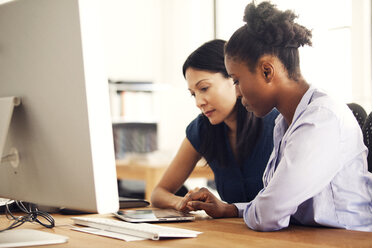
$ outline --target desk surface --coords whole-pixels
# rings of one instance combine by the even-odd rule
[[[72,222],[69,215],[58,215],[54,215],[56,222],[56,227],[52,229],[47,229],[35,224],[28,223],[17,228],[31,228],[68,236],[69,240],[68,243],[54,245],[40,246],[41,248],[52,247],[56,248],[61,247],[98,247],[102,248],[107,247],[134,247],[138,248],[143,247],[175,247],[179,248],[188,247],[283,247],[338,247],[372,247],[372,233],[325,228],[317,228],[297,226],[292,226],[286,229],[275,232],[258,232],[248,229],[241,218],[211,219],[199,219],[193,222],[175,223],[159,224],[163,225],[190,229],[203,232],[195,238],[170,239],[155,241],[150,240],[129,242],[79,232],[70,230]],[[4,227],[9,223],[4,215],[0,215],[0,228]],[[89,215],[89,217],[97,217],[94,215]],[[107,218],[112,218],[108,214]]]

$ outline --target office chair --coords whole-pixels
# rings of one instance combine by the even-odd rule
[[[363,126],[362,129],[363,136],[365,145],[366,145],[369,151],[367,159],[368,163],[368,169],[371,173],[372,171],[372,111],[367,117]]]
[[[367,114],[363,107],[358,104],[354,103],[349,103],[347,104],[350,109],[353,113],[357,121],[361,129],[363,127],[365,120],[367,116]]]

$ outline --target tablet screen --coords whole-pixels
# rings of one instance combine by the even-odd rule
[[[142,210],[125,210],[119,211],[114,215],[117,217],[126,221],[133,222],[157,222],[178,221],[186,221],[193,220],[196,218],[195,217],[189,214],[181,212],[171,209],[151,209],[149,210],[146,209]]]

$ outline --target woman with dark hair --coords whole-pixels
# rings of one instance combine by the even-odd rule
[[[213,40],[204,44],[196,50],[188,57],[183,66],[183,74],[188,84],[189,91],[195,99],[197,107],[203,112],[186,127],[186,136],[177,154],[152,194],[152,206],[166,208],[173,208],[178,210],[187,211],[184,198],[174,194],[181,187],[199,161],[203,156],[214,173],[217,190],[222,200],[229,203],[238,202],[243,202],[252,200],[263,186],[262,181],[262,176],[273,146],[273,138],[272,133],[274,121],[278,114],[276,110],[271,111],[268,115],[263,118],[255,117],[252,112],[248,112],[237,98],[235,88],[232,80],[228,75],[224,63],[224,50],[225,40]]]
[[[305,225],[325,226],[372,232],[372,175],[367,170],[367,152],[359,125],[346,104],[336,102],[323,92],[308,84],[302,76],[300,71],[298,47],[311,44],[311,31],[294,22],[295,14],[291,11],[281,11],[268,1],[255,6],[254,2],[246,6],[244,19],[247,24],[237,30],[226,44],[225,51],[225,63],[228,72],[235,82],[238,95],[242,96],[242,104],[257,116],[264,116],[274,108],[278,109],[280,114],[276,120],[274,131],[274,148],[263,177],[264,187],[251,202],[228,204],[221,202],[204,188],[189,196],[187,205],[190,210],[204,209],[212,217],[243,217],[247,226],[255,230],[272,231],[287,227],[290,222]]]

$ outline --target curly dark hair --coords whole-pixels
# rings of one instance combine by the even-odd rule
[[[246,24],[237,30],[232,36],[225,46],[225,55],[229,57],[246,63],[251,71],[254,72],[258,59],[265,54],[277,56],[288,71],[288,77],[296,81],[300,80],[301,74],[299,64],[299,56],[298,47],[306,45],[312,45],[311,39],[312,35],[310,30],[294,22],[298,16],[293,12],[289,10],[283,11],[277,9],[275,5],[268,2],[263,2],[258,5],[251,3],[246,6],[243,19]]]

